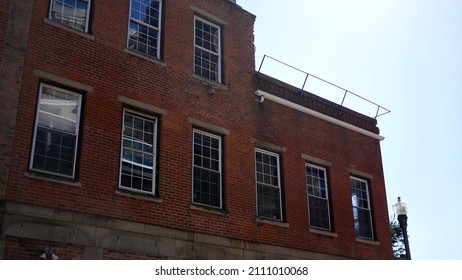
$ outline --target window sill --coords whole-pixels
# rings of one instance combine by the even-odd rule
[[[376,241],[368,239],[357,237],[356,236],[356,241],[362,243],[378,246],[380,246],[380,242],[378,241]]]
[[[166,66],[168,65],[164,62],[152,57],[148,56],[136,51],[126,47],[124,50],[125,53],[129,54],[134,56],[145,60],[151,62],[155,63],[161,66]]]
[[[228,86],[222,83],[208,79],[205,78],[196,74],[191,75],[196,79],[200,81],[202,85],[212,88],[216,90],[227,90],[228,88]]]
[[[134,192],[127,190],[121,189],[117,189],[115,192],[116,194],[124,196],[131,198],[138,199],[155,202],[158,203],[162,203],[162,199],[153,195],[145,194]]]
[[[282,221],[266,219],[265,218],[257,217],[256,219],[257,223],[267,224],[276,226],[285,228],[289,228],[290,227],[288,223]]]
[[[42,173],[34,171],[26,171],[24,175],[24,176],[28,178],[41,180],[53,182],[62,184],[74,187],[82,187],[82,185],[80,181],[76,181],[74,180],[61,177],[49,174]]]
[[[91,40],[95,40],[95,36],[72,28],[58,23],[51,20],[47,18],[44,18],[44,22],[53,26],[61,29],[75,34]]]
[[[325,230],[311,228],[308,230],[312,233],[318,234],[321,235],[329,236],[334,237],[338,237],[338,234],[334,232],[332,232]]]
[[[210,213],[225,216],[227,215],[227,212],[224,210],[216,208],[209,207],[201,205],[192,204],[190,207],[193,210],[195,210]]]

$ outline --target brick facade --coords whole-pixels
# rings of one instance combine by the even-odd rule
[[[265,258],[336,259],[392,259],[387,206],[379,140],[270,101],[256,102],[255,90],[260,89],[378,135],[375,120],[334,105],[308,93],[298,93],[289,86],[268,77],[255,73],[253,24],[256,17],[229,0],[164,0],[163,10],[160,60],[149,58],[126,47],[130,1],[93,1],[88,34],[74,30],[47,19],[50,1],[38,1],[24,1],[31,14],[30,24],[21,21],[29,30],[22,34],[28,38],[24,51],[24,73],[6,84],[17,86],[17,99],[4,97],[4,83],[1,88],[3,100],[12,100],[11,108],[17,108],[14,141],[3,141],[6,124],[2,123],[2,164],[10,166],[2,174],[4,221],[1,238],[5,240],[3,259],[29,259],[39,255],[43,247],[49,247],[62,259],[261,259]],[[39,89],[41,81],[75,91],[83,95],[76,180],[29,170]],[[148,195],[119,189],[122,124],[124,108],[131,108],[156,117],[158,121],[156,195]],[[221,136],[223,161],[222,172],[223,208],[219,209],[205,207],[192,203],[192,137],[194,127]],[[281,160],[283,215],[282,222],[256,218],[255,147],[278,153]],[[194,18],[195,14],[219,25],[222,31],[222,83],[211,82],[194,74]],[[310,230],[306,188],[305,161],[315,158],[329,163],[328,172],[333,231]],[[370,241],[356,237],[351,203],[350,174],[369,181],[373,220],[374,236]],[[2,32],[2,61],[11,60],[21,65],[21,57],[11,57]],[[0,24],[5,25],[5,16],[12,13],[16,1],[7,1],[11,7],[0,7]],[[9,16],[9,26],[14,24],[13,17]],[[10,150],[14,156],[3,158]]]

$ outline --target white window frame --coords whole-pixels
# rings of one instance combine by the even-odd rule
[[[195,128],[194,130],[193,128],[192,155],[192,202],[195,204],[201,205],[214,208],[221,209],[223,208],[223,199],[222,168],[222,137],[218,135],[214,134]],[[207,171],[218,173],[219,177],[219,206],[204,203],[195,201],[194,197],[195,187],[194,189],[195,173],[195,167],[202,169],[209,170]],[[196,146],[195,137],[195,133],[205,136],[218,140],[218,170],[214,170],[210,168],[206,168],[195,164],[195,144]],[[209,159],[212,160],[212,155]]]
[[[37,106],[35,122],[34,126],[33,143],[31,151],[30,163],[29,164],[29,169],[35,171],[54,175],[69,178],[75,178],[75,174],[79,142],[80,123],[82,104],[82,94],[70,91],[56,86],[52,86],[48,84],[44,83],[40,83],[40,88],[37,102]],[[75,138],[74,143],[73,149],[72,170],[72,175],[67,175],[57,172],[53,172],[38,168],[34,168],[34,161],[36,149],[37,142],[37,131],[39,127],[45,130],[48,130],[49,133],[53,133],[69,135]],[[41,106],[42,94],[45,88],[50,89],[60,93],[78,97],[77,108],[74,132],[67,132],[61,129],[54,128],[51,126],[44,126],[39,124],[40,114],[43,113],[56,118],[66,120],[63,116],[57,115],[41,110]],[[67,119],[68,121],[72,121],[71,119]],[[65,101],[63,103],[65,106]]]
[[[122,122],[120,158],[119,171],[119,181],[118,185],[120,189],[122,189],[139,193],[152,195],[156,195],[156,191],[157,153],[157,140],[158,122],[158,118],[154,116],[150,115],[134,110],[128,108],[124,108]],[[153,138],[152,143],[146,143],[147,145],[152,144],[152,153],[148,153],[134,148],[128,148],[124,147],[124,142],[125,118],[127,114],[129,114],[135,117],[154,122],[153,133]],[[152,191],[147,191],[122,185],[123,167],[124,162],[132,164],[142,168],[152,169]],[[152,156],[152,165],[147,165],[143,163],[136,163],[135,161],[124,158],[124,148],[130,151],[136,152]]]
[[[158,26],[154,26],[139,20],[140,19],[132,18],[132,9],[133,1],[141,1],[139,0],[130,0],[129,15],[127,38],[127,42],[126,44],[127,48],[147,56],[152,57],[160,60],[161,37],[162,17],[162,7],[163,1],[161,0],[152,0],[159,2],[159,11]],[[139,25],[143,26],[147,28],[147,30],[153,30],[157,31],[157,40],[156,51],[156,55],[154,56],[148,53],[148,49],[147,47],[145,52],[141,51],[138,47],[131,47],[130,44],[130,25],[132,22]]]
[[[53,7],[55,3],[56,2],[61,1],[59,2],[63,2],[66,0],[50,0],[50,5],[48,18],[53,21],[73,29],[83,32],[88,33],[90,17],[90,11],[92,3],[90,2],[93,0],[75,0],[77,1],[86,2],[87,6],[85,16],[85,21],[84,30],[80,30],[80,29],[70,25],[66,24],[64,24],[62,20],[60,21],[53,19],[52,15],[53,11]],[[75,14],[76,7],[73,7],[74,12],[74,16]],[[64,2],[63,4],[63,10],[64,8]]]
[[[368,181],[354,176],[350,176],[350,185],[352,200],[353,214],[355,225],[355,232],[357,237],[368,239],[373,239],[374,237],[374,230],[372,212],[370,198],[370,194],[369,185]],[[356,232],[356,228],[358,224],[359,227],[364,227],[364,225],[359,223],[354,216],[355,216],[355,208],[357,208],[361,210],[367,211],[368,213],[370,224],[367,226],[369,226],[371,231],[371,235],[369,236],[358,235]],[[366,197],[367,201],[367,208],[365,207],[360,207],[359,205],[355,206],[356,203],[353,198],[354,192],[353,194],[352,183],[353,181],[357,181],[361,183],[365,184]]]
[[[201,17],[196,15],[194,18],[194,58],[193,62],[194,68],[193,73],[201,77],[218,83],[222,83],[222,49],[222,37],[221,39],[222,33],[222,27]],[[196,22],[199,21],[212,27],[217,29],[218,34],[217,39],[217,52],[214,52],[203,47],[196,45]],[[215,80],[210,77],[204,76],[200,73],[196,73],[196,49],[209,53],[209,55],[217,57],[217,69],[216,73],[217,77]],[[209,73],[212,69],[208,69]]]
[[[327,169],[323,167],[306,162],[305,165],[306,174],[307,183],[306,181],[307,191],[308,207],[310,228],[311,227],[323,230],[331,231],[332,225],[331,227],[330,207],[329,188],[329,184],[327,176]],[[327,228],[314,225],[313,226],[311,222],[310,201],[310,197],[314,197],[313,198],[325,200],[327,205],[327,216],[328,226]],[[307,168],[316,169],[320,172],[322,171],[324,173],[325,189],[325,198],[320,195],[310,194],[309,187]],[[312,187],[321,189],[321,186],[317,186],[313,185]],[[315,178],[313,179],[317,179],[321,180],[321,178]]]
[[[256,213],[257,217],[261,217],[261,218],[274,220],[281,221],[283,220],[282,188],[281,185],[281,171],[280,156],[278,153],[270,152],[270,151],[258,148],[255,148],[254,156],[255,156],[255,174],[256,196],[256,208],[257,212]],[[279,204],[279,210],[280,208],[279,218],[275,217],[270,217],[259,215],[258,186],[260,184],[267,187],[277,188],[279,193],[279,198],[278,196]],[[258,177],[257,157],[257,153],[261,153],[263,155],[267,155],[271,157],[275,157],[277,164],[277,185],[274,185],[263,182],[259,182]]]

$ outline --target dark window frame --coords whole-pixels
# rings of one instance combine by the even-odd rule
[[[224,192],[223,151],[223,136],[219,134],[214,133],[198,128],[193,128],[192,155],[192,203],[198,205],[207,207],[224,210]],[[210,180],[209,184],[210,191],[208,201],[204,198],[198,197],[202,186],[199,186],[200,182],[207,183],[202,179],[205,175],[209,174]],[[212,191],[212,182],[214,186],[218,184],[218,201],[212,201],[212,199],[215,195]],[[218,150],[212,146],[212,138],[218,141],[217,146]],[[208,141],[204,142],[204,138],[209,138],[210,140],[210,146],[202,145],[209,142]],[[209,157],[203,157],[208,150]],[[201,136],[201,141],[195,141],[199,138],[195,136]],[[215,177],[215,181],[211,179]],[[202,150],[199,152],[199,148]]]
[[[159,5],[157,9],[153,9],[152,7],[146,8],[150,10],[144,14],[158,24],[152,24],[146,17],[145,21],[140,20],[142,11],[136,10],[136,5],[140,4],[140,0],[130,0],[127,38],[126,47],[129,49],[146,56],[152,58],[159,60],[161,59],[162,51],[163,32],[162,32],[164,8],[164,0],[152,0],[151,5],[156,1]],[[135,29],[145,30],[139,33],[140,35],[134,40],[131,39],[131,35]],[[157,18],[150,13],[152,10],[157,11]],[[152,38],[156,41],[155,45],[149,44],[152,40],[148,38]],[[150,49],[155,49],[155,54],[150,53]],[[140,37],[147,42],[140,42]],[[150,36],[153,31],[156,35],[154,36]],[[146,38],[141,37],[143,34]],[[136,28],[132,28],[136,26]]]
[[[55,83],[41,82],[39,85],[39,91],[36,108],[33,135],[29,163],[29,169],[30,171],[68,179],[77,180],[79,174],[78,170],[80,155],[82,132],[83,111],[84,103],[84,93]],[[72,165],[70,174],[63,171],[62,166],[70,161]],[[65,146],[64,138],[62,138],[67,136],[73,138],[73,142],[72,146]],[[77,97],[75,109],[69,110],[72,102],[67,96]],[[50,162],[58,163],[57,171],[50,165]],[[74,112],[75,110],[75,125],[72,125]],[[42,98],[46,94],[54,98]],[[72,154],[67,153],[67,160],[66,153],[72,147]],[[56,137],[60,137],[60,142],[58,146]],[[39,167],[40,157],[44,162]],[[42,132],[46,133],[45,138],[41,136]],[[61,108],[52,107],[60,105]],[[64,95],[67,99],[63,99]],[[47,110],[46,106],[50,107]],[[67,110],[62,108],[68,108]],[[55,150],[59,148],[59,151]]]
[[[370,239],[373,240],[374,238],[374,228],[371,198],[369,181],[355,176],[350,176],[350,184],[352,203],[354,223],[356,236],[360,238]]]
[[[282,184],[282,173],[281,154],[264,149],[255,147],[254,151],[255,165],[256,199],[257,217],[267,219],[283,222],[284,220],[284,203],[283,198],[284,196]],[[265,197],[269,199],[278,199],[268,204],[274,204],[273,206],[266,204]],[[274,193],[271,195],[271,191],[277,191],[277,197],[274,197]],[[276,165],[272,164],[268,160],[271,161],[275,159],[276,161]],[[264,212],[272,212],[271,216]],[[259,154],[261,154],[261,161],[259,161]],[[265,161],[265,156],[269,158]],[[276,168],[276,172],[274,173],[274,168]],[[267,209],[260,209],[265,208]]]
[[[330,184],[328,176],[328,168],[308,162],[305,163],[306,180],[308,203],[309,221],[310,227],[323,230],[332,231],[332,221],[330,191]],[[318,209],[317,213],[314,213],[315,204],[314,206],[313,204],[318,201],[317,205],[319,206],[325,202],[324,209]],[[312,172],[309,175],[308,168],[317,170],[318,176]],[[327,225],[322,224],[323,222],[318,219],[327,220]],[[320,172],[324,172],[321,176]],[[322,217],[318,216],[322,214]]]
[[[131,107],[124,107],[122,117],[121,137],[120,152],[118,189],[157,197],[159,196],[158,183],[158,175],[159,145],[158,146],[159,137],[160,117]],[[135,120],[143,121],[143,130],[136,130],[135,125]],[[127,126],[129,117],[133,118],[133,127]],[[145,132],[146,126],[152,123],[152,134],[149,130]],[[146,184],[151,180],[150,189],[145,189],[150,186]],[[136,182],[141,182],[138,188]],[[133,132],[127,134],[125,130]],[[151,146],[152,152],[149,151],[149,146]],[[146,137],[151,142],[146,142]],[[128,170],[134,171],[129,174]],[[137,134],[139,137],[132,137]],[[143,141],[139,141],[141,136]],[[152,164],[148,164],[150,159]],[[140,173],[138,168],[142,168]],[[128,184],[128,179],[130,179],[130,184]],[[128,145],[130,141],[133,143]],[[137,181],[135,182],[134,177]]]
[[[193,73],[204,79],[219,83],[223,83],[223,28],[222,26],[199,15],[194,15],[194,54]],[[207,32],[207,29],[216,29],[217,34],[216,37],[216,41],[212,41],[212,37],[216,35]],[[199,29],[197,25],[198,21],[206,28]],[[205,33],[209,33],[211,37],[208,41],[208,36],[204,36]],[[212,65],[216,64],[216,69],[214,72]],[[199,30],[203,36],[197,35]],[[216,60],[211,58],[216,57]]]
[[[58,19],[59,10],[55,9],[55,5],[59,5],[59,4],[63,5],[60,11],[64,12],[64,0],[50,0],[49,5],[48,19],[52,21],[72,29],[88,34],[90,31],[90,23],[92,14],[92,10],[93,0],[75,0],[75,6],[72,7],[73,11],[77,9],[78,2],[86,2],[87,4],[84,17],[84,25],[77,25],[79,26],[83,26],[83,28],[77,28],[75,24],[71,26],[72,17],[61,12],[61,20]],[[78,22],[76,21],[78,20],[74,15],[74,21]],[[67,17],[67,23],[63,22]]]

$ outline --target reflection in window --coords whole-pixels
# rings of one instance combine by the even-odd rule
[[[54,21],[64,25],[78,30],[84,32],[88,32],[88,26],[90,5],[91,0],[51,0],[49,18]]]
[[[263,217],[278,220],[282,220],[282,211],[280,178],[279,171],[280,173],[279,160],[279,155],[274,153],[259,149],[255,149],[256,174],[257,192],[257,213],[259,217]]]
[[[193,202],[218,208],[222,208],[221,169],[221,138],[222,137],[198,130],[194,130],[193,138]]]
[[[139,192],[154,194],[155,190],[154,186],[155,182],[155,146],[157,127],[156,122],[156,118],[137,113],[130,110],[124,110],[122,143],[120,181],[120,187]]]
[[[350,181],[352,196],[353,213],[356,233],[357,236],[372,239],[373,237],[373,232],[372,219],[370,205],[368,185],[367,181],[354,177],[350,177]]]
[[[161,10],[161,0],[131,0],[130,15],[130,20],[128,34],[128,48],[135,50],[144,54],[158,59],[160,55],[160,32]]]
[[[309,208],[310,222],[310,226],[327,230],[331,230],[330,217],[329,205],[328,190],[326,172],[325,168],[320,167],[306,163],[306,177],[308,198]]]
[[[45,84],[41,84],[40,89],[36,122],[30,167],[33,170],[59,175],[72,178],[75,176],[75,169],[77,142],[78,138],[82,95]]]
[[[204,78],[212,80],[217,82],[221,82],[221,48],[220,27],[212,23],[197,17],[195,19],[195,56],[194,73]]]

